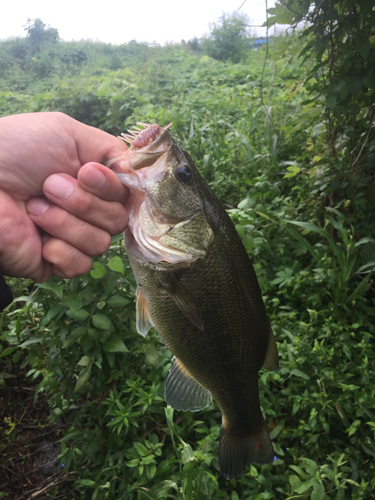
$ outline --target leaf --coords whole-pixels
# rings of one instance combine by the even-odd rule
[[[170,488],[174,488],[178,494],[178,486],[174,481],[170,480],[165,480],[156,484],[149,489],[148,489],[146,498],[154,500],[155,499],[161,499],[165,500],[168,497],[173,498],[177,498],[171,495],[167,495],[167,493]],[[138,491],[140,495],[146,491],[140,489]]]
[[[311,500],[323,500],[323,499],[325,495],[325,490],[323,485],[322,482],[316,479],[313,479],[312,482],[314,486],[311,495]]]
[[[70,310],[66,311],[66,315],[70,317],[79,321],[82,321],[88,317],[90,313],[85,309],[80,309],[74,312]]]
[[[103,349],[108,352],[130,352],[124,343],[116,334],[112,333],[103,345]]]
[[[181,457],[182,462],[186,463],[191,461],[195,460],[195,456],[193,451],[190,445],[185,443],[184,442],[184,446]]]
[[[291,372],[291,374],[304,379],[307,380],[311,379],[310,378],[310,377],[298,369],[293,369]]]
[[[42,334],[42,336],[35,336],[30,338],[19,345],[19,347],[24,348],[34,344],[41,343],[44,339],[45,338]]]
[[[369,54],[370,48],[371,47],[369,38],[363,37],[362,37],[357,40],[357,47],[361,55],[366,60]]]
[[[113,330],[114,328],[113,324],[109,318],[106,315],[102,314],[96,314],[92,316],[92,322],[95,327],[104,330]]]
[[[301,172],[301,168],[296,166],[291,166],[287,167],[287,169],[289,172],[289,173],[284,175],[284,178],[290,178],[295,176]]]
[[[99,279],[106,275],[107,271],[103,265],[99,262],[94,262],[92,268],[92,269],[90,272],[91,277],[95,279]]]
[[[3,351],[0,355],[0,359],[1,358],[10,354],[19,347],[17,346],[11,346],[13,347],[9,347]]]
[[[123,267],[123,263],[120,257],[119,256],[115,256],[112,260],[108,261],[108,267],[113,271],[123,274],[124,272]]]
[[[73,344],[80,338],[84,335],[86,334],[86,327],[78,327],[70,333],[69,337],[66,339],[62,347],[62,349],[69,347]]]
[[[313,475],[315,475],[317,471],[318,473],[319,468],[316,462],[310,459],[306,458],[301,458],[300,461],[302,462],[303,466],[308,474]]]
[[[87,356],[85,356],[81,359],[81,363],[84,358],[88,358],[90,360],[87,365],[82,368],[79,374],[74,391],[74,392],[78,392],[80,390],[86,385],[89,380],[91,373],[91,369],[93,362],[93,360]]]
[[[126,465],[131,468],[136,467],[138,466],[140,462],[139,459],[135,458],[131,460],[126,462]]]
[[[326,99],[326,104],[328,108],[333,109],[336,105],[337,100],[337,96],[333,95],[329,95]]]
[[[352,436],[358,429],[361,424],[361,420],[357,419],[358,420],[355,420],[347,430],[348,434],[348,437]]]
[[[83,356],[77,364],[80,366],[85,367],[89,366],[92,362],[92,358],[89,356],[85,356],[87,355]]]
[[[112,295],[106,302],[108,306],[109,305],[111,307],[124,307],[130,303],[130,300],[129,300],[124,297],[116,295]]]
[[[283,422],[279,424],[270,432],[270,438],[271,440],[275,439],[280,432],[284,429],[284,422]]]
[[[77,486],[85,486],[92,487],[96,485],[95,481],[88,479],[78,479],[80,480],[76,480],[74,484]]]
[[[140,456],[145,456],[148,454],[148,450],[143,444],[138,442],[134,442],[133,445],[134,447],[137,451]]]

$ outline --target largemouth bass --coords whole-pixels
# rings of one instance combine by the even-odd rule
[[[125,245],[138,286],[136,303],[138,332],[144,336],[153,325],[173,355],[174,360],[165,384],[165,400],[175,410],[196,411],[207,406],[214,397],[222,412],[222,423],[219,446],[219,464],[222,475],[228,479],[241,476],[249,463],[271,463],[275,458],[266,423],[260,409],[258,386],[258,373],[261,367],[275,371],[278,367],[277,347],[265,310],[255,272],[240,238],[229,216],[198,171],[189,155],[173,142],[167,126],[141,124],[147,128],[134,130],[122,135],[131,145],[122,157],[113,160],[111,166],[121,180],[131,190],[127,206],[129,214],[129,226],[125,233]]]

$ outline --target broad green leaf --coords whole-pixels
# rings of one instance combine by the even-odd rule
[[[108,267],[112,270],[119,273],[124,273],[123,267],[123,263],[120,257],[116,256],[113,259],[108,261]]]
[[[301,480],[300,479],[297,475],[291,474],[289,477],[289,483],[291,484],[292,490],[292,491],[296,491],[302,484]]]
[[[347,430],[348,434],[348,437],[352,436],[358,429],[362,422],[360,421],[362,420],[356,419]]]
[[[284,175],[284,178],[290,178],[295,176],[301,172],[301,168],[296,166],[291,166],[287,167],[287,169],[289,172],[289,173]]]
[[[64,349],[71,346],[73,344],[80,338],[84,335],[86,334],[86,327],[78,327],[70,333],[69,337],[66,339],[62,347]]]
[[[79,321],[81,321],[85,319],[89,316],[90,313],[85,309],[80,309],[74,312],[70,310],[66,311],[66,315],[70,317]]]
[[[77,392],[83,388],[88,382],[90,378],[91,373],[91,369],[93,361],[92,359],[87,356],[85,356],[85,358],[89,358],[90,360],[88,364],[82,368],[79,374],[74,391],[75,392]]]
[[[291,369],[291,374],[304,379],[307,380],[311,379],[310,378],[309,376],[298,369],[293,369],[292,371]]]
[[[337,100],[337,96],[335,95],[329,95],[326,99],[326,104],[328,108],[333,109],[336,105]]]
[[[357,40],[357,47],[362,57],[365,59],[367,58],[369,54],[370,48],[371,47],[369,38],[365,37],[362,37]]]
[[[130,352],[124,343],[116,334],[112,333],[104,343],[103,348],[105,351],[113,353],[114,352]]]
[[[309,479],[311,480],[304,481],[295,491],[300,494],[304,493],[305,491],[309,489],[313,486],[312,481],[313,483],[313,479]]]
[[[86,355],[84,356],[83,356],[77,364],[80,366],[85,367],[89,366],[93,361],[91,357]]]
[[[131,302],[130,301],[124,297],[118,295],[114,295],[107,299],[106,301],[107,305],[108,305],[111,307],[124,307]]]
[[[270,432],[270,437],[272,440],[276,438],[279,433],[284,429],[284,422],[283,422],[279,424]]]
[[[46,338],[42,335],[40,336],[35,336],[30,338],[19,345],[19,347],[24,348],[34,344],[41,343]]]
[[[92,269],[90,272],[91,277],[95,279],[99,279],[106,275],[107,271],[103,265],[99,262],[94,262],[92,268]]]
[[[145,456],[148,454],[148,450],[143,444],[138,442],[134,442],[133,445],[136,449],[140,456]]]
[[[301,458],[300,460],[303,465],[308,474],[315,475],[319,468],[316,462],[310,459],[306,458]]]
[[[114,328],[113,324],[109,318],[106,315],[102,314],[96,314],[92,316],[92,322],[95,327],[104,330],[113,330]]]
[[[131,460],[126,462],[126,465],[131,468],[136,467],[138,466],[140,462],[139,459],[135,458]]]
[[[323,485],[321,481],[316,479],[314,479],[312,480],[313,486],[313,490],[311,494],[311,500],[323,500],[323,499],[325,495],[325,490]]]

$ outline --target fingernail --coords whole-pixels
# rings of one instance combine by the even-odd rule
[[[106,181],[106,177],[105,176],[101,171],[94,167],[87,167],[82,173],[80,180],[88,187],[92,189],[99,189],[104,186],[104,185]]]
[[[75,187],[73,183],[65,177],[61,175],[57,174],[52,174],[54,175],[49,176],[44,183],[43,187],[43,191],[47,194],[51,195],[62,200],[66,200],[73,194]]]
[[[46,200],[39,198],[33,198],[27,202],[26,207],[28,213],[35,216],[41,216],[50,206],[50,202],[49,204]]]

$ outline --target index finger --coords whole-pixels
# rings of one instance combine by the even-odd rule
[[[81,188],[93,194],[106,201],[117,201],[124,205],[128,199],[129,193],[129,189],[123,185],[114,172],[103,165],[98,163],[91,162],[82,166],[78,172],[77,178]]]

